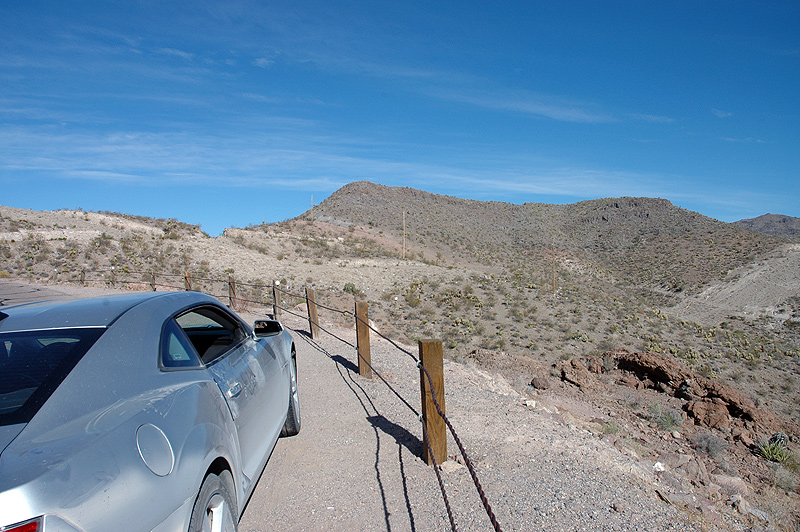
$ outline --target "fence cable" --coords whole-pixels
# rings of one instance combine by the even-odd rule
[[[496,532],[501,532],[500,526],[486,496],[478,478],[471,460],[467,454],[463,445],[452,424],[443,411],[437,399],[431,375],[419,359],[409,351],[403,348],[371,326],[366,320],[365,320],[356,315],[356,319],[363,323],[379,336],[388,341],[398,349],[406,354],[416,361],[418,368],[423,371],[428,381],[431,393],[431,397],[438,414],[444,421],[455,441],[469,471],[485,510]]]
[[[418,366],[424,373],[428,381],[429,386],[433,403],[440,417],[444,420],[456,443],[468,469],[475,485],[484,508],[496,532],[501,532],[500,526],[484,492],[476,473],[474,467],[465,450],[461,441],[451,423],[442,410],[436,397],[432,378],[427,370],[420,360]]]
[[[417,365],[424,373],[429,383],[432,400],[439,416],[443,419],[454,439],[475,485],[477,491],[482,504],[496,532],[501,532],[500,526],[482,487],[478,478],[471,460],[468,455],[459,437],[450,421],[442,410],[435,393],[432,379],[427,369],[415,355],[392,340],[373,327],[365,320],[354,314],[356,320],[366,325],[372,331],[380,337],[392,344],[397,349],[406,354],[416,361]],[[338,309],[334,309],[317,304],[323,308],[348,315],[347,313]],[[427,439],[427,433],[423,422],[423,430]],[[361,353],[356,348],[359,357],[363,360]],[[370,368],[374,370],[370,364],[367,364]],[[437,476],[439,476],[438,469]]]
[[[423,437],[428,450],[439,485],[442,494],[452,531],[457,532],[456,526],[451,507],[446,492],[439,465],[436,460],[434,452],[427,432],[426,424],[420,415],[420,419],[422,422],[422,427]]]
[[[331,336],[337,340],[352,348],[356,351],[358,358],[366,364],[372,371],[391,391],[399,400],[403,403],[417,416],[419,416],[419,412],[385,379],[381,373],[377,371],[365,357],[364,358],[357,346],[350,342],[340,337],[318,324],[321,331]],[[306,317],[292,312],[285,308],[279,307],[282,310],[297,317],[306,318]]]

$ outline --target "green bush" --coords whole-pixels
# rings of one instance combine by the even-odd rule
[[[671,408],[663,408],[658,404],[652,404],[649,409],[652,421],[654,421],[660,429],[667,431],[672,430],[680,425],[685,421],[686,417],[682,411]]]
[[[355,297],[364,297],[364,292],[358,289],[352,282],[349,282],[344,285],[343,291],[352,295]]]
[[[696,449],[704,452],[713,458],[716,458],[727,450],[729,446],[725,440],[715,436],[709,432],[699,431],[690,438],[692,446]]]
[[[793,462],[793,457],[791,451],[787,448],[783,442],[779,441],[767,440],[769,441],[762,441],[757,444],[757,453],[764,458],[769,461],[782,464],[783,465],[787,465]]]

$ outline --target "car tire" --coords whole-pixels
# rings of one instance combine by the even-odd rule
[[[238,514],[235,502],[233,481],[231,475],[228,471],[223,471],[218,475],[209,472],[201,486],[193,509],[188,532],[208,532],[212,531],[227,532],[237,532]]]
[[[290,364],[290,381],[289,402],[286,420],[281,432],[281,437],[293,436],[299,433],[301,424],[300,416],[299,395],[297,372],[296,356],[293,349]]]

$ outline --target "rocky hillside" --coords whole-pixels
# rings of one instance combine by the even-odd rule
[[[407,238],[411,247],[426,259],[442,262],[448,259],[486,265],[500,264],[508,268],[527,267],[533,262],[542,274],[554,249],[561,261],[621,283],[662,293],[695,292],[710,282],[723,279],[728,272],[767,254],[780,244],[775,239],[674,206],[668,200],[645,198],[600,199],[565,205],[527,203],[522,205],[494,202],[481,202],[432,194],[408,188],[386,187],[366,182],[357,182],[343,187],[314,209],[314,219],[333,223],[378,228],[395,241],[402,235],[404,210]]]
[[[800,242],[800,218],[773,214],[766,214],[756,218],[740,220],[734,223],[755,232],[776,236],[790,240]]]

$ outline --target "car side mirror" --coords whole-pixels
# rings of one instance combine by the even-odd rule
[[[256,337],[263,338],[277,335],[283,331],[283,327],[279,321],[275,320],[263,319],[265,320],[256,320],[254,323],[254,330]]]

